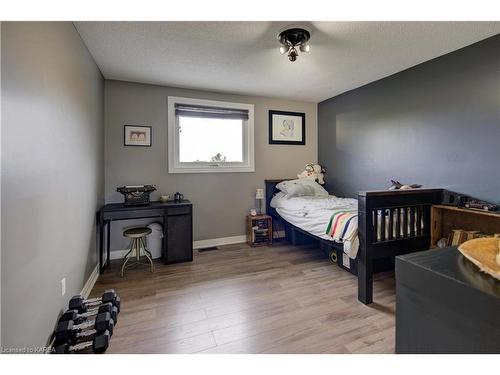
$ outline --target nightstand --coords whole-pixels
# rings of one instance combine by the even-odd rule
[[[272,226],[272,217],[268,215],[258,215],[254,216],[248,215],[247,218],[247,242],[249,245],[254,247],[259,246],[263,246],[272,244],[273,235]]]

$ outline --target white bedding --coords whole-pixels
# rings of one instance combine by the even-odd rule
[[[339,211],[357,211],[357,200],[349,198],[339,198],[331,195],[323,196],[289,196],[282,192],[278,192],[272,199],[270,203],[271,207],[275,208],[278,214],[290,223],[301,229],[320,238],[332,241],[336,240],[344,244],[344,252],[352,259],[356,258],[359,246],[359,240],[357,234],[357,218],[352,222],[347,233],[345,232],[335,231],[335,239],[327,233],[327,227],[333,214]],[[401,224],[399,237],[404,237],[407,233],[411,233],[411,211],[406,208],[396,210],[390,209],[379,209],[373,219],[377,222],[377,232],[376,236],[377,240],[382,240],[391,237],[396,237],[398,229],[394,225],[390,234],[389,224],[391,214],[394,221],[400,215],[399,221],[403,224],[405,215],[407,224],[406,232]],[[414,218],[413,222],[414,227],[413,232],[417,232],[418,215],[415,209],[413,212]],[[381,223],[385,219],[385,233],[382,237],[381,228]],[[420,228],[424,229],[424,223],[422,220]]]
[[[320,238],[333,241],[333,238],[326,234],[326,229],[334,210],[357,210],[357,200],[349,198],[339,198],[331,195],[327,196],[310,196],[288,197],[283,193],[279,191],[272,199],[270,203],[271,207],[275,208],[279,215],[292,224]]]
[[[328,210],[326,211],[342,209],[357,209],[357,200],[349,198],[339,198],[333,195],[323,196],[309,196],[287,197],[283,192],[278,192],[272,199],[270,203],[273,208],[282,208],[287,210],[300,212],[304,214],[303,216],[307,216],[307,214],[317,210]]]
[[[333,238],[329,236],[325,233],[325,229],[332,214],[327,210],[318,210],[315,212],[313,212],[306,216],[304,216],[296,211],[293,211],[281,208],[276,208],[276,210],[280,216],[288,222],[320,238],[333,241]]]

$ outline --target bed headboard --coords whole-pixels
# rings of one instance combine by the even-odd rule
[[[270,180],[265,180],[265,191],[266,203],[265,201],[266,207],[266,213],[274,218],[278,218],[278,215],[273,207],[270,206],[271,199],[272,199],[275,194],[280,191],[276,188],[276,185],[283,181],[287,181],[292,179],[268,179]]]

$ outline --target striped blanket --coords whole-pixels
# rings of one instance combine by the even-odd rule
[[[326,230],[326,234],[331,237],[334,241],[342,243],[344,252],[352,259],[356,259],[359,243],[357,232],[358,226],[358,214],[357,210],[335,210],[330,219]]]

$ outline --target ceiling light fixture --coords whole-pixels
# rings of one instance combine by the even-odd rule
[[[310,53],[310,46],[308,42],[310,38],[310,34],[307,30],[300,28],[291,28],[283,31],[278,34],[278,39],[281,44],[279,51],[282,55],[286,53],[288,54],[288,59],[292,62],[296,61],[298,55],[298,51],[305,53]]]

